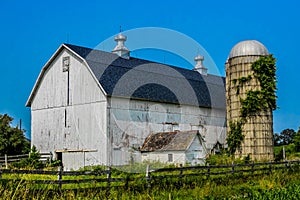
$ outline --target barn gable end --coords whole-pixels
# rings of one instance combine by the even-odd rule
[[[31,124],[32,144],[36,146],[40,152],[63,153],[62,157],[66,170],[82,168],[82,162],[86,165],[105,164],[107,159],[106,146],[106,117],[107,99],[106,95],[85,61],[66,47],[62,45],[45,66],[42,71],[26,105],[31,106],[32,126]],[[101,152],[98,148],[101,147]]]

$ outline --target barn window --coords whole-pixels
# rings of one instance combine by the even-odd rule
[[[168,162],[173,162],[173,154],[168,154]]]
[[[70,61],[70,57],[68,56],[64,57],[63,58],[63,64],[62,62],[63,68],[63,72],[67,72],[69,69]]]
[[[70,103],[70,98],[69,100],[70,92],[70,75],[69,71],[70,63],[70,56],[65,56],[67,57],[63,57],[62,62],[62,71],[67,73],[67,105],[71,104]]]

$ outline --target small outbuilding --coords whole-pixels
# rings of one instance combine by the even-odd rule
[[[192,131],[184,131],[166,132],[162,132],[154,134],[149,135],[146,139],[140,150],[142,155],[142,161],[158,161],[164,163],[168,163],[178,165],[182,165],[189,164],[193,165],[204,164],[207,153],[204,140],[198,130],[194,130]]]

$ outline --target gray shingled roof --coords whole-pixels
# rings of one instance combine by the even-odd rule
[[[130,59],[125,59],[120,57],[115,54],[111,53],[68,44],[64,44],[85,59],[95,76],[99,81],[108,96],[116,96],[170,103],[194,105],[202,107],[212,107],[225,109],[225,79],[222,77],[211,75],[204,76],[196,71],[181,68],[145,60],[131,57]]]
[[[141,150],[141,152],[164,151],[183,151],[187,150],[189,146],[194,139],[197,135],[200,137],[199,131],[195,130],[191,131],[187,131],[181,132],[180,131],[174,132],[163,132],[149,135],[146,139],[140,150]]]

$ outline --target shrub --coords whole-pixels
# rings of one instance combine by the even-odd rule
[[[45,164],[41,161],[40,160],[41,157],[39,152],[37,150],[35,146],[33,146],[30,153],[28,158],[26,159],[20,160],[22,161],[12,163],[11,166],[15,168],[28,168],[37,169],[41,169],[45,167]]]

